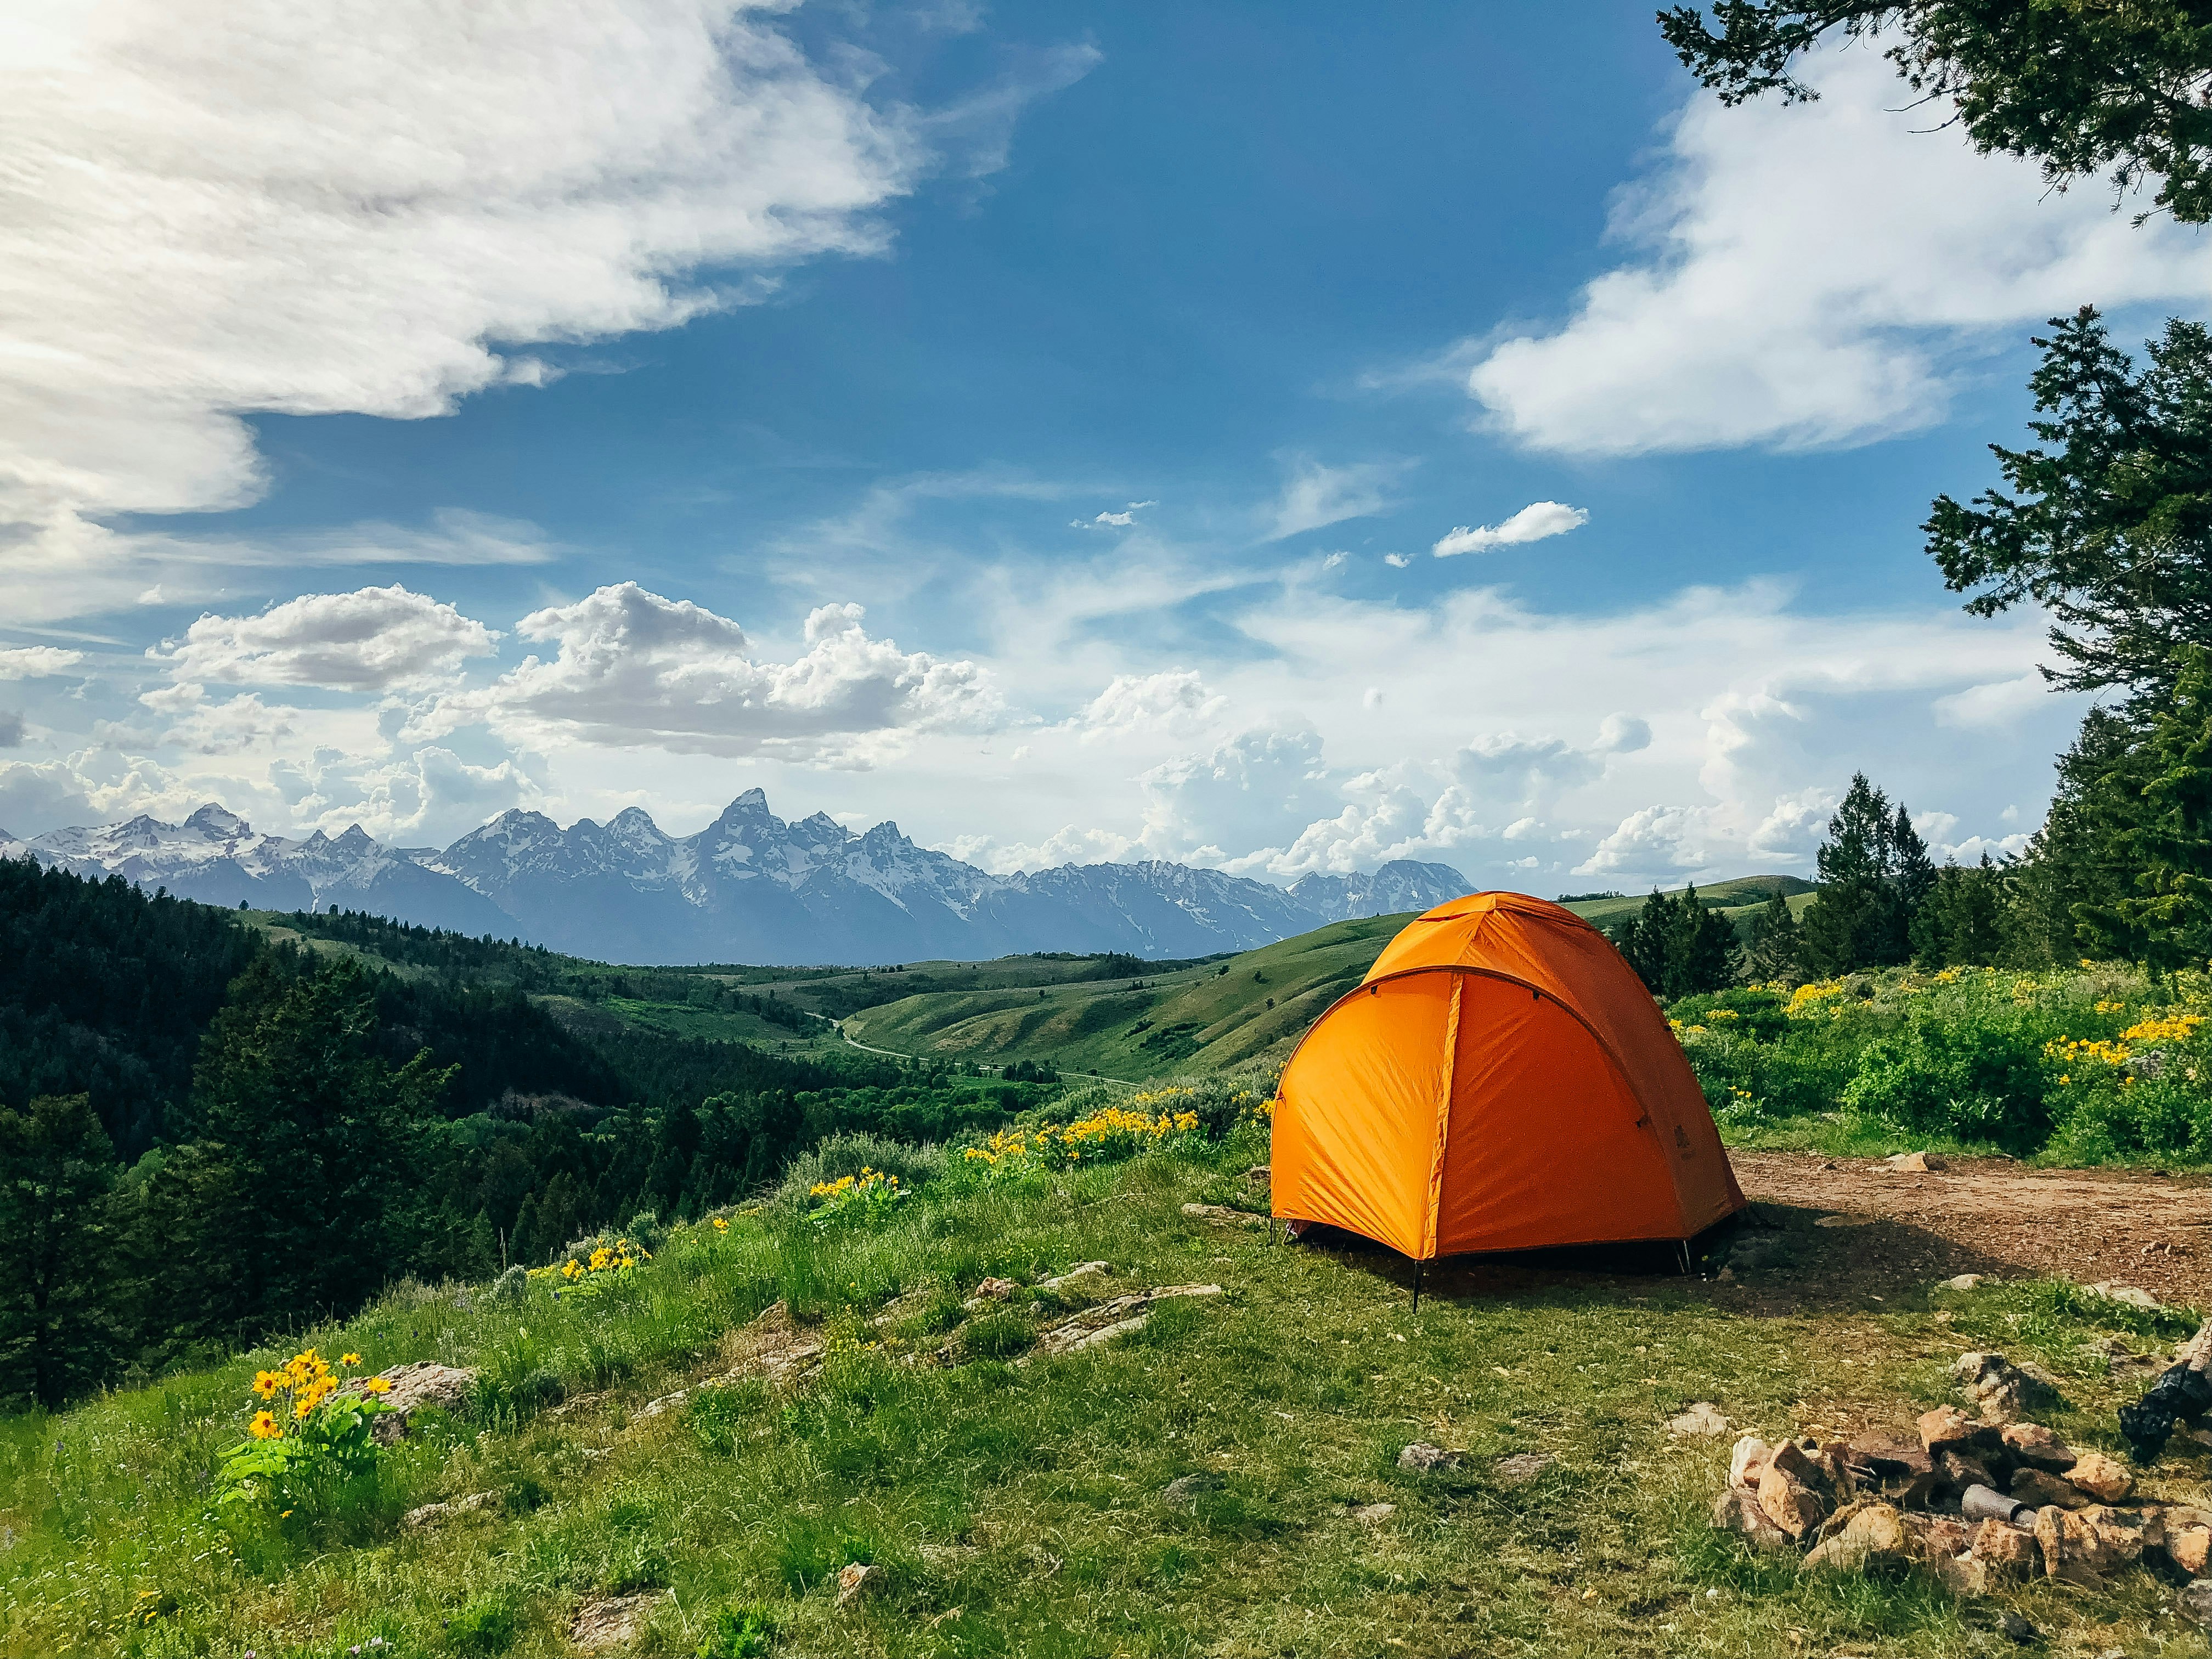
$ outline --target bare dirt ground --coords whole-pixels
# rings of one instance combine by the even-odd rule
[[[2000,1277],[2057,1276],[2086,1284],[2110,1280],[2140,1286],[2165,1303],[2212,1306],[2212,1180],[2143,1170],[2033,1170],[2004,1159],[1955,1159],[1942,1173],[1899,1174],[1881,1161],[1784,1152],[1738,1151],[1730,1153],[1741,1185],[1757,1209],[1751,1221],[1778,1224],[1789,1241],[1788,1265],[1759,1275],[1759,1298],[1881,1294],[1970,1272]]]

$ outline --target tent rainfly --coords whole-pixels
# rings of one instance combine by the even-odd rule
[[[1657,1005],[1603,933],[1559,905],[1526,896],[1493,891],[1438,905],[1401,930],[1357,988],[1330,1006],[1300,1042],[1283,1073],[1272,1132],[1273,1215],[1332,1225],[1373,1239],[1419,1262],[1455,1254],[1590,1243],[1686,1240],[1746,1205],[1696,1079]]]

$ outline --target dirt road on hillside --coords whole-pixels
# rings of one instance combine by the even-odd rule
[[[2113,1280],[2140,1286],[2165,1302],[2212,1306],[2212,1181],[2141,1171],[2029,1170],[2004,1159],[1957,1159],[1942,1173],[1901,1174],[1878,1161],[1776,1152],[1735,1152],[1730,1156],[1743,1188],[1763,1218],[1780,1224],[1786,1249],[1775,1269],[1742,1275],[1749,1287],[1785,1293],[1875,1293],[1971,1272],[2004,1277],[2057,1276],[2083,1283]]]

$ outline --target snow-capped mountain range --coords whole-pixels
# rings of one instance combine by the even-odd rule
[[[386,848],[355,826],[334,839],[319,831],[301,841],[263,834],[219,805],[206,804],[178,825],[144,817],[97,829],[69,829],[21,841],[0,833],[0,853],[90,875],[117,873],[138,884],[220,905],[289,910],[335,905],[477,935],[517,937],[583,957],[634,963],[872,964],[931,958],[976,960],[1032,951],[1118,951],[1158,959],[1251,948],[1339,920],[1425,908],[1469,890],[1464,878],[1448,866],[1396,860],[1362,876],[1307,875],[1288,888],[1167,861],[1068,866],[1001,877],[915,844],[888,821],[857,835],[823,813],[786,823],[751,789],[697,835],[671,837],[643,810],[629,809],[604,825],[586,818],[564,830],[540,814],[511,809],[443,849]]]

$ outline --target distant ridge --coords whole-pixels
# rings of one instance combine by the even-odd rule
[[[1451,866],[1399,860],[1358,875],[1309,874],[1288,888],[1167,861],[1073,865],[1002,877],[915,844],[888,821],[857,835],[823,813],[787,823],[770,811],[763,791],[750,789],[696,836],[671,837],[640,808],[562,828],[542,814],[511,809],[443,848],[390,848],[355,826],[338,836],[271,836],[213,803],[174,825],[145,816],[98,829],[70,829],[22,841],[0,835],[0,853],[88,874],[109,874],[210,903],[288,911],[334,905],[475,935],[515,937],[584,957],[635,963],[884,964],[916,959],[979,960],[1029,951],[1121,952],[1144,958],[1190,957],[1255,948],[1338,921],[1430,908],[1471,890]]]

